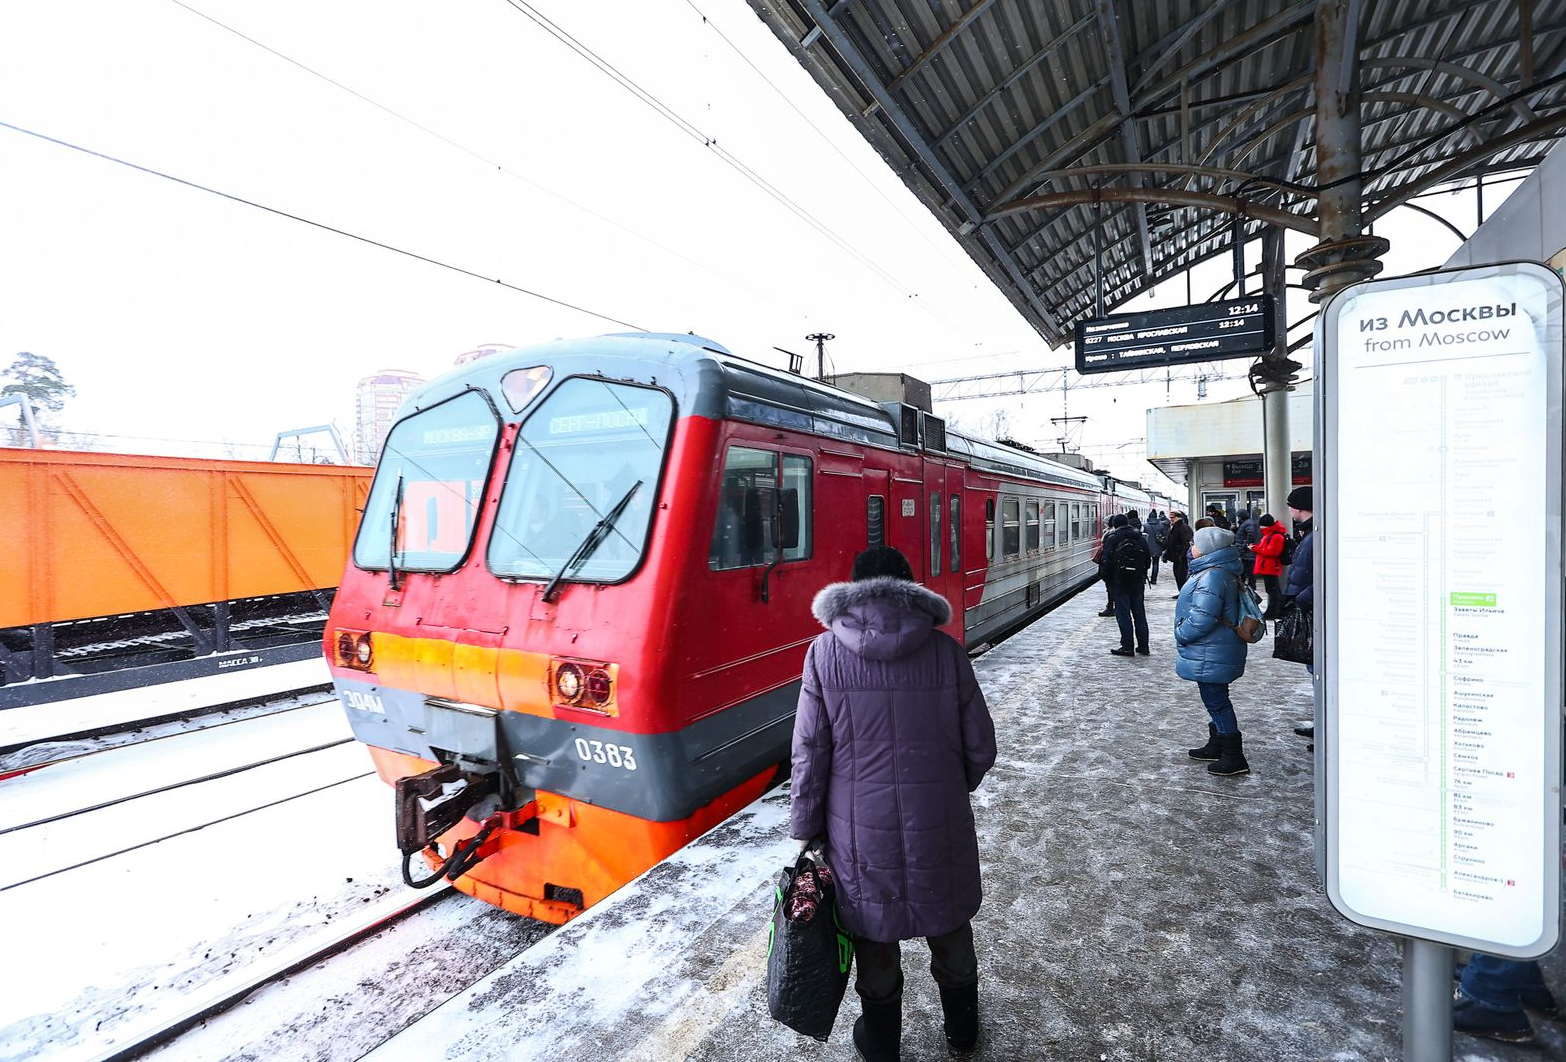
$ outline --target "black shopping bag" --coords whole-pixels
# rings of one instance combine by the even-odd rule
[[[823,1042],[829,1037],[848,982],[853,950],[852,938],[839,923],[830,869],[816,858],[803,852],[795,864],[780,871],[774,882],[775,901],[769,936],[767,971],[767,993],[770,1016],[794,1030]]]
[[[1275,625],[1273,654],[1275,658],[1308,665],[1313,663],[1313,613],[1291,602]]]

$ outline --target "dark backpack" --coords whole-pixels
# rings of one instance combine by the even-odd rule
[[[1279,563],[1283,566],[1287,566],[1291,564],[1295,554],[1297,543],[1292,535],[1285,534],[1283,548],[1278,559]]]
[[[1112,575],[1119,583],[1134,583],[1145,578],[1151,563],[1151,555],[1141,535],[1119,537],[1112,547],[1108,566]]]

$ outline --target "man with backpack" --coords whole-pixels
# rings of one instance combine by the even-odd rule
[[[1120,633],[1120,647],[1110,650],[1111,654],[1123,657],[1149,654],[1149,635],[1143,593],[1151,556],[1142,533],[1131,527],[1125,514],[1117,514],[1110,519],[1111,531],[1104,541],[1105,578],[1113,597],[1115,614]]]

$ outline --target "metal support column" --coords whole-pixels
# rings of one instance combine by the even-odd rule
[[[1453,948],[1447,945],[1406,937],[1402,940],[1403,957],[1403,1062],[1438,1062],[1452,1059],[1453,1037]]]
[[[1315,142],[1317,162],[1319,243],[1296,259],[1297,264],[1307,270],[1303,283],[1312,290],[1311,300],[1320,303],[1342,288],[1375,275],[1383,268],[1379,258],[1390,246],[1384,238],[1362,235],[1361,127],[1357,43],[1360,0],[1318,0],[1315,23]]]
[[[1280,521],[1287,521],[1287,496],[1292,487],[1292,455],[1287,396],[1299,365],[1288,358],[1286,269],[1284,259],[1284,232],[1278,229],[1268,229],[1263,238],[1264,293],[1274,297],[1276,306],[1276,344],[1257,367],[1257,389],[1262,399],[1264,432],[1263,445],[1264,486],[1266,510]]]

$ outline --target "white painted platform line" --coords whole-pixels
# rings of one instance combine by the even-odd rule
[[[188,680],[117,691],[67,700],[0,710],[0,747],[43,741],[63,735],[112,726],[129,724],[155,717],[210,708],[239,700],[275,695],[330,682],[330,673],[323,658],[314,658],[248,670],[228,672]]]

